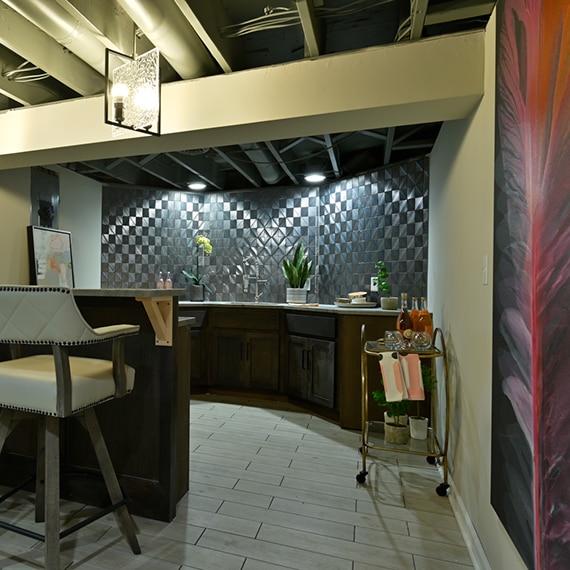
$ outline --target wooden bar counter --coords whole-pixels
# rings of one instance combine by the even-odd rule
[[[123,289],[75,289],[74,294],[78,306],[88,323],[94,327],[123,323],[140,325],[140,334],[127,339],[126,362],[136,369],[135,387],[132,393],[121,399],[111,401],[98,406],[97,413],[120,483],[130,500],[129,507],[132,514],[164,521],[171,521],[176,516],[176,505],[188,490],[189,466],[190,327],[193,318],[178,319],[178,299],[185,290]],[[1,483],[10,484],[25,471],[32,472],[35,452],[35,434],[32,424],[17,427],[8,441],[0,463],[2,478]],[[87,434],[75,420],[67,420],[62,455],[63,471],[96,471],[96,462]],[[104,502],[104,487],[90,477],[72,476],[62,478],[62,496],[78,502],[97,504]],[[110,358],[110,343],[74,349],[74,354]]]

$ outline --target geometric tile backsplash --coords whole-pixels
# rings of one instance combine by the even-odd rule
[[[304,242],[315,267],[308,302],[333,303],[335,298],[357,290],[370,290],[370,277],[375,275],[374,265],[379,259],[386,262],[394,295],[407,290],[409,297],[426,295],[428,236],[428,157],[368,172],[357,177],[339,181],[319,187],[292,187],[225,193],[197,193],[143,189],[137,190],[103,188],[101,287],[154,287],[160,271],[171,273],[175,288],[188,285],[181,271],[196,267],[195,235],[202,233],[210,238],[213,248],[211,256],[200,257],[200,270],[212,291],[206,298],[213,301],[254,301],[256,275],[261,302],[285,302],[286,281],[281,272],[282,258],[290,256],[298,243]],[[377,293],[370,293],[370,299],[377,299]]]

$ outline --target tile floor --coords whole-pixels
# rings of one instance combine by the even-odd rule
[[[426,458],[378,451],[369,462],[367,484],[359,486],[354,477],[360,469],[359,435],[286,404],[204,396],[191,401],[191,460],[190,493],[180,502],[176,519],[169,524],[135,517],[143,554],[134,557],[116,529],[112,517],[102,519],[66,539],[63,560],[69,569],[228,570],[362,570],[383,569],[412,570],[466,570],[473,567],[447,498],[437,496],[434,489],[442,479],[436,467],[427,465]],[[43,546],[25,537],[0,531],[0,569],[18,570],[42,567]],[[33,512],[30,497],[24,494],[10,501],[11,518],[19,519]],[[87,507],[67,502],[63,505],[68,518]]]

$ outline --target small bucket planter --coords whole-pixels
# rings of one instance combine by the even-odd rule
[[[413,416],[409,418],[410,424],[410,435],[412,439],[421,440],[426,440],[428,435],[428,418],[424,417]]]
[[[398,308],[398,304],[399,300],[398,297],[381,297],[380,300],[381,308],[384,310],[397,310]]]
[[[384,426],[385,436],[385,442],[395,444],[402,445],[406,445],[409,441],[410,436],[409,427],[406,425],[398,425],[390,423],[386,423]]]

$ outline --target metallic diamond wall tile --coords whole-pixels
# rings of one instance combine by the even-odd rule
[[[213,292],[208,299],[218,301],[254,301],[255,278],[268,282],[259,284],[260,301],[284,302],[286,282],[281,271],[283,257],[291,255],[299,241],[305,243],[316,268],[308,298],[310,302],[332,303],[336,297],[355,290],[369,290],[376,260],[385,260],[391,275],[392,294],[408,291],[409,297],[425,295],[427,279],[428,212],[428,159],[424,158],[361,175],[357,178],[339,181],[319,188],[293,188],[203,195],[179,192],[103,189],[101,286],[106,287],[154,287],[159,271],[170,271],[175,287],[186,287],[182,269],[196,266],[194,237],[202,232],[210,237],[214,251],[201,262],[201,270]],[[245,277],[249,277],[249,289],[244,291]]]

